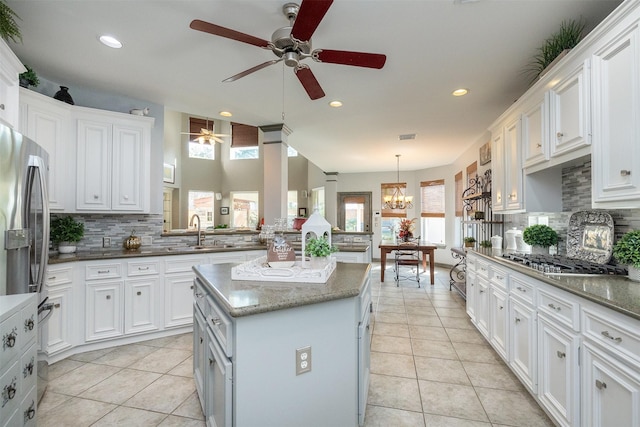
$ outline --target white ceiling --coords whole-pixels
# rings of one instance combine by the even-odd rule
[[[233,121],[254,125],[282,123],[283,104],[286,125],[293,130],[288,143],[325,171],[347,172],[396,171],[396,154],[401,154],[400,170],[414,170],[449,164],[484,135],[486,128],[528,88],[530,77],[523,74],[544,39],[557,30],[562,20],[584,18],[589,31],[620,3],[615,0],[336,0],[313,35],[313,48],[348,50],[387,54],[387,63],[379,70],[307,61],[327,96],[311,102],[291,69],[276,64],[229,84],[221,80],[275,57],[271,51],[189,29],[189,23],[196,18],[269,40],[273,31],[288,24],[281,10],[286,1],[260,0],[15,0],[6,2],[21,18],[22,44],[10,44],[18,57],[45,78],[69,86],[89,87],[151,101],[173,110],[217,119],[219,110],[233,111]],[[124,43],[124,48],[115,51],[98,43],[97,36],[111,33]],[[471,89],[467,96],[455,99],[450,93],[459,86]],[[328,101],[339,98],[345,105],[339,109],[329,108]],[[399,134],[417,133],[414,141],[398,141]]]

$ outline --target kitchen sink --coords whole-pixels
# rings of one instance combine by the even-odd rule
[[[186,246],[184,247],[168,247],[167,250],[169,252],[183,252],[196,251],[205,249],[209,248],[205,246]]]

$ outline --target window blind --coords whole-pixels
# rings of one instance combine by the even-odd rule
[[[439,180],[425,181],[421,182],[421,217],[445,217],[445,194],[444,179]]]
[[[463,186],[463,175],[462,170],[456,174],[454,178],[455,186],[455,217],[463,217],[463,206],[462,197],[464,189]]]
[[[214,127],[214,123],[212,120],[208,120],[199,118],[189,117],[189,132],[193,134],[199,134],[203,128],[213,132]],[[194,140],[198,137],[195,135],[190,135],[190,140]]]
[[[253,126],[246,125],[237,123],[231,123],[232,129],[232,136],[231,147],[237,148],[240,147],[253,147],[258,146],[258,128]]]

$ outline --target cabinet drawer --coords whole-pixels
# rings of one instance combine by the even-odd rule
[[[370,278],[368,278],[359,297],[360,311],[360,315],[359,319],[362,319],[365,313],[370,310],[371,306],[371,300],[372,300],[370,287]]]
[[[478,260],[477,262],[476,260],[476,266],[475,270],[477,275],[488,279],[489,277],[489,268],[487,263]]]
[[[213,333],[220,345],[223,349],[228,358],[233,355],[233,326],[231,318],[228,317],[224,311],[209,294],[207,295],[206,300],[209,307],[209,314],[205,314],[207,325]]]
[[[73,279],[73,272],[72,267],[52,268],[49,266],[47,269],[47,275],[46,282],[47,286],[55,286],[55,285],[72,283]]]
[[[0,324],[0,337],[2,340],[0,350],[0,367],[6,366],[17,355],[21,345],[23,332],[21,329],[21,316],[20,312],[17,312]]]
[[[209,313],[209,307],[206,301],[207,294],[205,290],[204,286],[200,281],[196,279],[195,282],[194,302],[198,307],[202,313],[204,317],[207,317]]]
[[[20,344],[20,348],[25,348],[30,342],[36,338],[37,331],[37,327],[36,323],[37,319],[37,308],[35,303],[28,305],[21,310],[21,322],[20,331],[21,335]]]
[[[23,391],[27,391],[33,387],[35,387],[37,382],[37,358],[36,360],[37,353],[37,349],[36,344],[37,343],[33,342],[27,351],[22,355],[20,365],[21,383],[21,387]]]
[[[546,313],[568,327],[576,331],[579,331],[579,306],[577,302],[569,301],[558,294],[550,292],[545,289],[538,289],[538,309]]]
[[[186,256],[182,257],[183,256],[168,260],[165,261],[165,274],[180,272],[191,272],[194,265],[200,264],[204,262],[204,258],[198,257]]]
[[[159,274],[159,261],[131,261],[127,263],[127,274],[129,277],[136,276],[155,275]]]
[[[631,319],[627,319],[614,313],[606,313],[600,310],[585,307],[582,311],[583,315],[584,335],[590,339],[602,345],[606,348],[619,352],[636,361],[640,361],[640,338],[638,322]]]
[[[496,285],[503,290],[507,292],[507,288],[508,276],[506,270],[497,267],[491,264],[490,271],[490,280],[492,284]]]
[[[117,263],[111,264],[87,265],[85,268],[85,276],[86,280],[91,280],[111,278],[119,278],[122,276],[121,269],[121,264]]]
[[[466,262],[467,266],[467,271],[474,270],[475,272],[476,266],[476,258],[472,256],[467,256]]]
[[[534,292],[535,288],[530,284],[525,281],[521,278],[512,274],[510,277],[511,286],[510,289],[510,295],[530,305],[534,305]]]
[[[3,415],[3,423],[4,421],[4,414],[12,414],[19,406],[22,396],[21,397],[20,365],[19,361],[15,361],[7,370],[3,369],[8,365],[3,364],[2,366],[4,374],[0,375],[0,391],[2,392],[0,395],[0,409]]]

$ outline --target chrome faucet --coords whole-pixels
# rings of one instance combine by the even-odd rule
[[[197,234],[198,232],[197,239],[197,246],[202,246],[204,242],[204,236],[202,236],[201,229],[201,222],[200,217],[196,214],[194,214],[191,218],[189,224],[190,227],[194,225],[194,219],[197,219]]]

